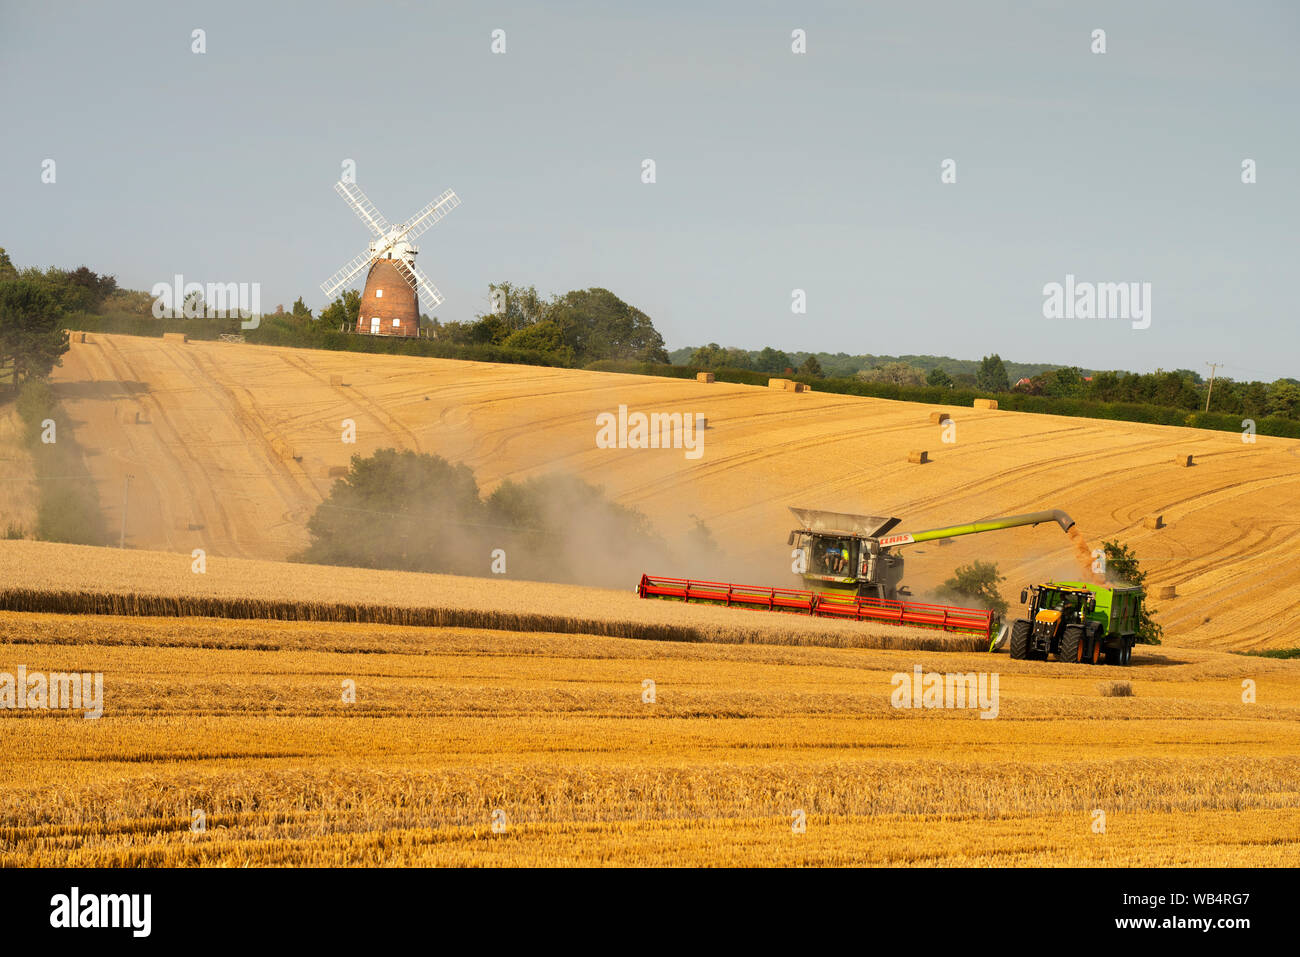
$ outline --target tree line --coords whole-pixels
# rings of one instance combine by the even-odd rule
[[[1206,410],[1208,399],[1208,412],[1255,417],[1273,416],[1300,420],[1300,380],[1283,377],[1272,382],[1238,381],[1230,377],[1216,377],[1212,386],[1196,371],[1183,369],[1136,373],[1121,371],[1102,371],[1089,374],[1076,366],[1059,367],[1012,383],[997,354],[984,358],[978,377],[980,387],[992,392],[1104,403],[1135,403],[1180,409],[1191,412]]]
[[[939,369],[938,377],[941,382],[951,381],[957,388],[974,388],[981,361],[934,355],[889,355],[786,351],[767,346],[760,350],[749,350],[710,343],[699,347],[684,347],[669,352],[670,362],[681,366],[691,365],[702,368],[731,368],[779,374],[786,370],[799,374],[805,367],[826,378],[850,378],[907,385],[932,384],[931,374]],[[1057,368],[1054,364],[1007,361],[1004,366],[1013,381]]]
[[[534,288],[504,282],[489,284],[488,309],[468,321],[440,321],[425,314],[420,317],[421,337],[444,347],[485,350],[539,357],[545,364],[573,367],[604,359],[668,362],[663,339],[648,315],[604,288],[588,288],[545,297]],[[295,343],[328,348],[336,333],[355,328],[361,310],[360,293],[349,289],[321,310],[317,319],[300,297],[288,312],[281,309],[263,316],[256,330],[244,334],[254,342],[274,338],[278,345]]]
[[[898,358],[859,369],[851,375],[854,381],[908,389],[929,388],[976,391],[990,395],[1026,396],[1109,404],[1137,404],[1195,412],[1205,411],[1208,399],[1208,412],[1253,418],[1276,417],[1300,421],[1300,379],[1282,378],[1269,382],[1236,380],[1230,377],[1217,377],[1212,385],[1193,370],[1182,369],[1137,373],[1122,371],[1090,371],[1074,366],[1050,366],[1037,373],[1013,379],[1008,363],[996,354],[983,356],[972,372],[950,372],[942,363],[924,367]],[[838,378],[825,373],[817,354],[791,354],[768,347],[756,352],[711,343],[691,351],[685,363],[688,367],[713,370],[728,369],[776,375],[789,374],[813,378]],[[941,394],[928,401],[942,401]]]
[[[251,342],[344,350],[404,353],[570,367],[588,367],[595,363],[634,363],[655,368],[729,370],[775,376],[786,375],[838,383],[830,390],[941,402],[944,392],[1008,396],[1007,408],[1089,415],[1092,406],[1109,407],[1102,417],[1131,418],[1121,407],[1139,406],[1202,414],[1209,399],[1209,414],[1300,421],[1300,379],[1283,378],[1268,382],[1218,377],[1211,386],[1195,371],[1184,369],[1139,373],[1008,362],[995,353],[974,361],[930,356],[880,357],[788,352],[768,346],[756,351],[710,344],[669,354],[650,316],[599,286],[545,297],[534,287],[505,282],[489,284],[488,308],[466,321],[443,322],[422,315],[420,341],[351,335],[360,313],[360,293],[348,290],[320,311],[318,318],[300,297],[290,309],[262,315],[257,329],[240,330],[238,320],[160,320],[153,318],[149,294],[118,288],[115,278],[89,269],[16,269],[0,248],[0,386],[15,390],[26,378],[47,376],[67,347],[66,327],[146,334],[183,329],[198,338],[214,338],[222,332],[241,332]]]

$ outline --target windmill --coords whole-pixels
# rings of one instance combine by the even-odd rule
[[[320,285],[326,296],[332,298],[368,266],[369,270],[362,294],[357,331],[380,335],[417,336],[419,327],[419,304],[421,296],[431,310],[444,299],[414,262],[419,248],[411,243],[461,202],[453,190],[445,191],[404,223],[392,227],[356,185],[340,181],[333,186],[376,237],[367,249]]]

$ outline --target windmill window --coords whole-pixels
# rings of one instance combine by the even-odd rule
[[[377,289],[376,292],[376,298],[382,298],[383,293],[383,289]]]
[[[392,321],[392,326],[395,327],[399,327],[400,325],[400,320],[396,318],[395,317]]]

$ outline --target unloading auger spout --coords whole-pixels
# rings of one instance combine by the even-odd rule
[[[894,547],[910,544],[957,537],[966,535],[1025,526],[1031,526],[1054,521],[1066,533],[1075,523],[1064,510],[1056,509],[1005,517],[985,519],[970,523],[909,533],[904,533],[880,537],[877,541],[881,548]]]

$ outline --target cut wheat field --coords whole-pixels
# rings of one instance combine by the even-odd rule
[[[98,721],[56,712],[0,712],[0,865],[753,865],[937,865],[1052,864],[1294,866],[1300,863],[1300,663],[1196,649],[1141,649],[1134,668],[1086,667],[959,652],[626,640],[618,637],[466,628],[0,612],[0,670],[103,672],[104,710]],[[1001,676],[997,717],[983,720],[975,710],[902,710],[891,707],[892,674],[993,670]],[[1103,697],[1100,682],[1129,680],[1133,697]],[[1256,683],[1256,702],[1241,700],[1246,678]],[[344,702],[344,682],[353,682],[355,702]]]
[[[305,521],[330,488],[329,470],[383,446],[433,452],[471,466],[488,492],[500,481],[563,468],[606,488],[618,501],[642,509],[666,536],[680,534],[699,516],[730,555],[712,573],[717,579],[788,585],[787,504],[898,516],[912,529],[1052,507],[1066,509],[1093,543],[1116,535],[1134,547],[1155,586],[1176,585],[1177,598],[1152,600],[1169,635],[1181,642],[1236,648],[1287,644],[1300,620],[1300,565],[1291,560],[1300,544],[1300,442],[1261,436],[1248,445],[1238,435],[1159,426],[949,407],[958,441],[946,445],[923,405],[825,394],[796,394],[738,385],[446,360],[94,335],[74,345],[54,378],[88,459],[111,528],[120,523],[123,477],[132,474],[126,541],[135,548],[186,553],[199,546],[216,556],[279,559],[305,544]],[[908,550],[908,580],[919,594],[976,557],[996,561],[1008,578],[1003,595],[1013,601],[1024,583],[1054,577],[1077,577],[1067,539],[1051,527],[959,539],[950,546]],[[595,417],[622,404],[633,410],[695,412],[708,417],[703,456],[690,461],[681,450],[603,450],[595,447]],[[912,449],[927,449],[933,461],[920,467],[906,462]],[[344,418],[356,423],[356,445],[340,442]],[[1157,514],[1167,525],[1156,531],[1143,523]]]

